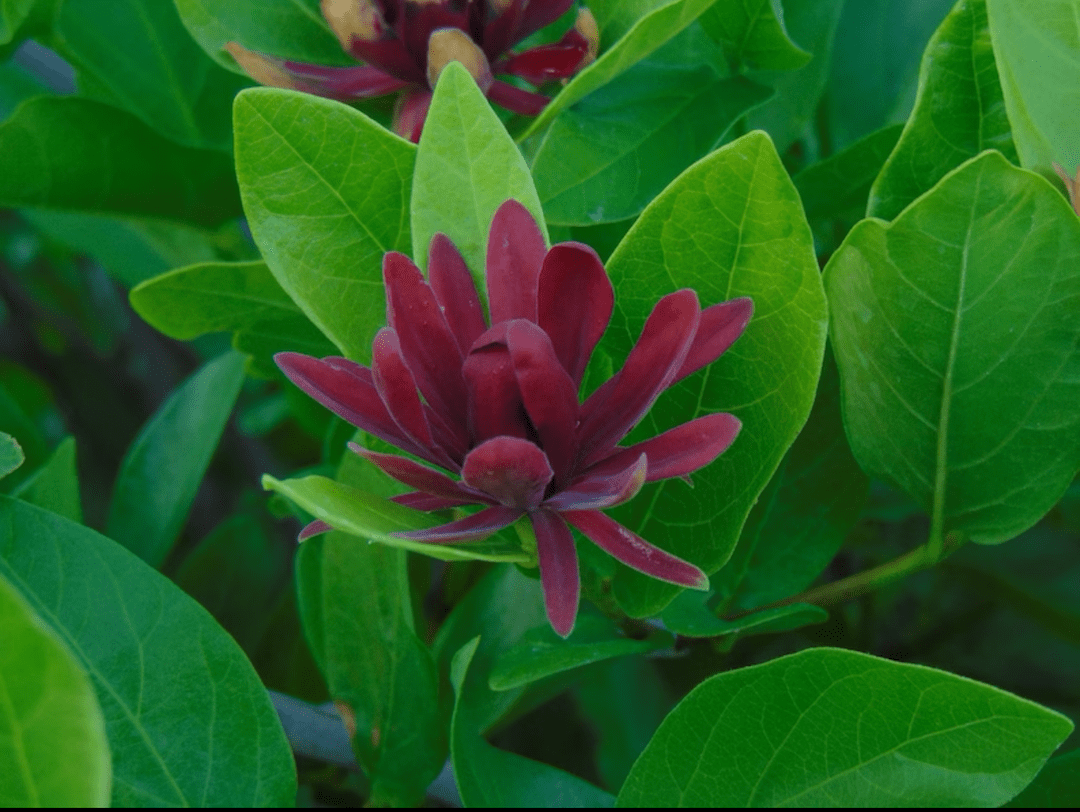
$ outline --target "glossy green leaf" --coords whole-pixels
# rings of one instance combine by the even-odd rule
[[[825,621],[829,614],[820,607],[802,603],[764,609],[731,619],[722,618],[704,602],[706,595],[685,591],[666,607],[662,616],[665,626],[677,634],[689,637],[717,637],[736,633],[744,635],[782,632]]]
[[[262,88],[243,91],[235,101],[236,169],[252,234],[278,283],[316,326],[348,356],[362,361],[370,357],[371,339],[386,320],[381,271],[383,253],[409,250],[409,201],[415,148],[356,111],[332,101],[290,91]],[[333,133],[329,141],[311,136],[313,132]]]
[[[16,439],[7,433],[0,431],[0,478],[6,476],[13,471],[19,468],[25,460],[25,456],[20,445]]]
[[[35,76],[22,66],[11,61],[0,65],[0,121],[6,119],[20,103],[28,99],[45,94],[49,92],[47,87],[40,78]],[[4,49],[0,46],[0,59],[2,59]]]
[[[478,281],[483,280],[488,232],[495,210],[509,198],[517,199],[529,210],[545,234],[544,216],[528,167],[514,142],[469,73],[458,63],[450,63],[439,78],[418,147],[411,201],[412,256],[421,268],[426,268],[429,243],[434,234],[440,232],[451,238]]]
[[[618,798],[618,806],[879,807],[998,806],[1023,789],[1074,725],[1053,711],[993,687],[927,667],[891,661],[852,651],[820,647],[712,677],[693,690],[668,716],[630,774]]]
[[[40,206],[67,210],[108,212],[178,220],[213,226],[241,213],[230,158],[221,152],[184,148],[159,136],[131,114],[101,103],[79,98],[38,97],[24,102],[0,128],[0,153],[3,157],[3,169],[0,173],[0,203],[7,206]]]
[[[9,42],[14,36],[16,31],[27,18],[37,0],[0,0],[0,45]]]
[[[955,166],[987,149],[997,149],[1012,161],[1016,160],[987,21],[985,0],[960,0],[930,40],[922,61],[915,107],[905,126],[899,142],[874,183],[867,210],[869,216],[891,219],[918,197],[927,191]]]
[[[50,457],[41,467],[19,485],[12,495],[32,504],[39,506],[78,523],[83,521],[81,500],[76,463],[76,451],[75,438],[69,436],[63,440]]]
[[[16,438],[31,467],[17,469],[15,474],[4,482],[5,490],[46,460],[50,452],[49,432],[48,427],[61,421],[54,405],[54,397],[48,385],[35,374],[23,367],[0,358],[0,429]]]
[[[447,561],[476,560],[528,563],[531,557],[518,545],[504,541],[498,536],[476,542],[448,544],[432,544],[396,537],[393,533],[436,526],[447,521],[431,514],[419,512],[350,486],[321,476],[312,476],[281,481],[264,474],[263,486],[287,497],[308,513],[351,535]]]
[[[336,354],[336,347],[307,318],[287,317],[287,318],[262,320],[236,330],[233,335],[233,348],[249,356],[249,372],[265,378],[277,377],[280,373],[272,358],[279,351],[295,351],[318,357],[323,357]]]
[[[307,639],[338,707],[346,706],[355,728],[352,744],[362,767],[372,782],[370,804],[416,805],[423,800],[425,789],[442,767],[447,754],[446,718],[440,707],[438,673],[430,650],[418,639],[414,628],[404,550],[383,544],[373,544],[350,535],[335,532],[305,541],[299,550],[297,577],[300,607]]]
[[[886,127],[861,139],[826,159],[810,166],[793,177],[793,181],[800,194],[807,217],[812,221],[820,218],[835,217],[856,209],[861,213],[865,208],[872,184],[895,147],[903,129],[901,124]]]
[[[233,408],[243,380],[243,360],[237,353],[228,353],[207,364],[178,388],[143,427],[125,454],[112,496],[107,523],[107,534],[154,567],[161,566],[181,532],[189,510]]]
[[[77,65],[83,85],[89,78],[108,93],[104,101],[113,101],[169,139],[191,147],[231,149],[231,101],[237,91],[248,83],[216,64],[194,42],[181,22],[174,3],[158,0],[61,0],[53,26],[62,51]]]
[[[552,675],[611,658],[633,654],[642,654],[671,647],[675,639],[669,634],[658,632],[641,639],[628,638],[620,633],[613,622],[598,614],[582,611],[578,616],[572,633],[568,639],[559,638],[547,623],[530,630],[513,646],[499,656],[490,672],[489,685],[493,691],[519,687]]]
[[[451,749],[455,777],[464,806],[492,808],[610,808],[615,800],[612,796],[582,779],[551,766],[494,747],[486,742],[480,734],[479,718],[468,702],[469,695],[475,683],[484,676],[471,664],[482,640],[478,637],[463,646],[452,659],[451,678],[457,695],[451,726]]]
[[[236,41],[249,49],[278,57],[327,65],[355,65],[355,61],[345,54],[320,12],[318,0],[260,0],[256,6],[229,0],[174,0],[181,18],[191,35],[207,53],[232,70],[240,71],[233,60],[222,52],[226,42]]]
[[[111,759],[103,715],[90,680],[60,639],[36,614],[4,577],[0,575],[0,637],[5,643],[0,649],[0,806],[5,808],[36,807],[107,807],[110,799]]]
[[[616,41],[609,45],[605,42],[599,58],[575,76],[533,122],[523,137],[527,137],[542,130],[564,109],[573,105],[607,83],[639,61],[646,57],[693,22],[717,0],[671,0],[663,4],[643,3],[633,8],[641,8],[645,13]]]
[[[827,353],[810,417],[749,516],[731,561],[712,578],[713,589],[730,599],[726,606],[750,609],[791,596],[810,585],[836,555],[850,530],[857,524],[870,484],[852,455],[842,424],[838,373],[831,353]]]
[[[1080,458],[1080,416],[1075,407],[1080,389],[1080,328],[1075,317],[1080,300],[1080,225],[1063,197],[1037,176],[1012,166],[997,152],[988,152],[960,166],[890,224],[868,219],[852,230],[824,273],[832,311],[832,338],[841,375],[845,426],[856,458],[866,472],[897,484],[932,514],[931,541],[954,531],[980,543],[998,543],[1020,534],[1050,509],[1075,476]]]
[[[929,39],[954,4],[956,0],[924,0],[914,3],[904,0],[860,0],[860,2],[845,2],[834,40],[831,69],[827,88],[824,120],[828,122],[832,150],[840,149],[887,124],[903,121],[909,113],[915,94],[920,59]]]
[[[1075,749],[1051,758],[1028,787],[1009,803],[1004,806],[1007,808],[1075,808],[1076,802],[1080,795],[1080,749]]]
[[[685,172],[647,208],[606,264],[616,292],[615,313],[599,348],[615,359],[624,359],[657,299],[681,287],[695,288],[703,306],[741,296],[753,298],[755,314],[742,337],[715,363],[669,390],[630,436],[629,442],[651,436],[708,412],[731,412],[744,423],[738,439],[717,461],[693,475],[693,490],[683,481],[669,480],[646,486],[636,498],[612,512],[615,517],[649,541],[695,563],[707,572],[715,572],[730,556],[748,512],[808,416],[818,378],[825,340],[826,306],[810,234],[797,193],[766,135],[755,132],[723,147]],[[614,583],[615,597],[635,617],[659,612],[679,589],[620,567]]]
[[[101,705],[113,759],[112,806],[276,806],[293,803],[297,791],[292,756],[278,720],[265,691],[240,649],[204,610],[172,584],[119,545],[85,527],[21,501],[0,497],[0,572],[62,640],[91,679]]]
[[[993,46],[1009,121],[1021,165],[1045,175],[1052,174],[1052,163],[1061,164],[1072,177],[1080,167],[1080,146],[1077,142],[1075,120],[1071,113],[1080,101],[1080,28],[1077,24],[1080,7],[1076,0],[1044,0],[1036,5],[1019,0],[986,0]]]
[[[717,42],[721,43],[733,70],[795,70],[807,64],[813,56],[792,42],[784,26],[784,11],[779,0],[720,0],[700,16],[701,25]]]
[[[541,138],[532,160],[532,171],[545,214],[551,223],[577,225],[619,221],[639,214],[682,170],[711,150],[735,121],[770,95],[769,89],[741,77],[720,78],[709,67],[677,65],[646,59],[557,117]]]

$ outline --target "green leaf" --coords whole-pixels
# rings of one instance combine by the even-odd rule
[[[530,630],[513,646],[499,656],[490,672],[489,685],[492,690],[499,691],[526,685],[552,675],[611,658],[633,654],[641,654],[672,647],[675,638],[665,632],[656,632],[643,639],[634,639],[623,636],[612,621],[600,615],[583,610],[577,618],[573,632],[568,639],[559,638],[547,623]]]
[[[824,349],[827,310],[810,234],[797,193],[766,135],[755,132],[723,147],[685,172],[647,208],[608,261],[608,268],[616,293],[616,308],[600,349],[617,360],[626,357],[655,301],[676,288],[696,288],[703,306],[745,295],[754,299],[754,315],[742,338],[713,365],[671,388],[630,436],[630,443],[710,412],[733,412],[744,424],[739,438],[715,463],[693,475],[693,491],[682,481],[670,480],[645,486],[640,496],[612,512],[618,520],[647,539],[713,573],[729,559],[746,516],[809,415]],[[615,596],[630,615],[647,616],[659,612],[679,590],[620,566],[614,584]]]
[[[642,3],[632,8],[648,9],[619,39],[604,50],[596,61],[577,74],[545,108],[523,135],[523,139],[541,131],[564,109],[569,107],[612,80],[618,75],[646,57],[693,22],[717,0],[671,0],[662,4]]]
[[[822,161],[811,165],[793,177],[793,181],[800,194],[807,217],[810,221],[839,216],[856,208],[862,214],[872,185],[896,144],[904,127],[898,124],[886,127],[861,139]]]
[[[21,501],[0,497],[0,572],[63,641],[92,680],[104,717],[113,759],[112,806],[274,806],[294,803],[296,787],[292,755],[268,696],[239,648],[205,611],[162,576],[115,543],[89,529]]]
[[[0,649],[0,806],[5,808],[38,807],[105,807],[110,803],[111,761],[104,719],[89,679],[58,636],[40,619],[4,577],[0,575],[0,637],[5,643]]]
[[[0,45],[11,41],[17,30],[28,17],[33,7],[38,0],[0,0]]]
[[[400,805],[419,805],[427,787],[443,766],[447,752],[446,715],[440,706],[438,673],[431,653],[417,637],[413,624],[404,550],[335,532],[302,543],[296,567],[299,600],[306,636],[339,710],[344,709],[354,726],[353,745],[359,761],[372,782],[371,803]]]
[[[813,56],[792,42],[784,26],[784,11],[778,0],[722,0],[713,5],[700,16],[700,23],[713,39],[722,45],[733,70],[767,70],[788,71],[804,67]]]
[[[1056,712],[987,685],[927,667],[889,661],[853,651],[818,648],[783,657],[764,664],[716,675],[699,685],[668,716],[630,774],[618,798],[618,806],[802,806],[873,807],[998,806],[1023,789],[1074,725]]]
[[[1076,137],[1077,128],[1072,112],[1080,101],[1080,30],[1076,22],[1080,8],[1075,0],[1048,0],[1035,4],[1014,0],[986,0],[993,46],[1009,121],[1021,165],[1042,174],[1051,174],[1053,162],[1063,165],[1072,177],[1080,166],[1080,149]]]
[[[899,142],[874,183],[867,208],[868,216],[892,219],[914,200],[927,191],[955,166],[987,149],[996,149],[1015,162],[1016,157],[988,28],[985,0],[960,0],[932,37],[923,56],[915,107],[905,126]]]
[[[464,806],[492,808],[610,808],[615,800],[612,796],[582,779],[556,768],[492,746],[481,737],[480,719],[468,702],[469,694],[484,676],[472,663],[482,638],[476,637],[461,648],[454,656],[451,668],[451,678],[457,695],[451,726],[451,750],[455,777]]]
[[[750,514],[731,560],[712,580],[713,589],[732,601],[725,605],[750,609],[790,596],[810,585],[839,551],[844,540],[858,520],[869,489],[869,481],[856,462],[847,443],[842,422],[838,373],[831,352],[827,352],[817,393],[809,419]]]
[[[83,519],[76,462],[76,451],[75,438],[69,436],[63,440],[46,463],[20,484],[12,495],[25,501],[56,513],[77,523],[81,523]]]
[[[241,328],[233,333],[233,345],[235,349],[247,355],[250,363],[249,372],[265,378],[279,377],[280,373],[272,357],[279,351],[295,351],[318,357],[323,357],[336,354],[336,347],[306,318],[289,317],[281,319],[266,319]]]
[[[1074,808],[1077,799],[1080,795],[1080,749],[1075,749],[1051,758],[1028,787],[1009,803],[1004,806],[1007,808]]]
[[[61,0],[53,27],[63,51],[78,67],[82,85],[91,76],[94,84],[106,89],[109,100],[136,116],[165,137],[187,146],[230,150],[232,141],[231,124],[231,98],[248,83],[216,64],[194,42],[181,23],[174,3],[160,0]]]
[[[125,454],[113,493],[107,523],[108,535],[155,567],[160,567],[179,536],[196,493],[233,408],[243,380],[243,360],[237,353],[228,353],[207,364],[178,388],[143,427]]]
[[[730,634],[757,634],[782,632],[826,621],[829,613],[817,606],[800,603],[764,609],[731,619],[720,618],[706,602],[707,595],[685,591],[665,608],[662,616],[665,626],[677,634],[688,637],[717,637]]]
[[[1080,416],[1075,407],[1080,379],[1080,331],[1075,316],[1080,300],[1080,224],[1064,199],[1041,178],[1012,166],[997,152],[988,152],[962,165],[889,224],[869,219],[854,227],[824,273],[832,311],[832,338],[841,375],[845,426],[856,458],[865,471],[898,485],[932,514],[931,541],[938,544],[946,533],[957,532],[979,543],[999,543],[1020,534],[1050,509],[1075,476],[1080,455]]]
[[[524,158],[470,75],[460,63],[450,63],[439,78],[418,147],[411,199],[412,255],[421,269],[426,267],[429,242],[438,231],[451,238],[480,284],[483,280],[488,233],[495,210],[508,199],[514,198],[523,204],[535,218],[542,232],[546,234],[543,211]],[[486,290],[482,283],[477,289]]]
[[[25,456],[21,447],[16,439],[7,433],[0,431],[0,478],[2,478],[21,466],[25,459]]]
[[[236,169],[252,234],[278,283],[316,326],[349,357],[362,361],[369,359],[372,337],[386,321],[381,269],[384,252],[409,249],[409,199],[415,148],[356,111],[332,101],[290,91],[262,88],[243,91],[235,101]],[[332,139],[312,138],[312,132],[333,133]]]
[[[0,128],[0,154],[3,166],[0,176],[0,204],[17,207],[36,206],[70,210],[108,212],[178,220],[214,226],[241,213],[229,156],[222,153],[181,147],[161,137],[132,115],[101,103],[79,98],[40,97],[26,100]]]
[[[711,150],[738,118],[770,96],[769,89],[741,77],[721,79],[708,67],[675,65],[646,59],[557,117],[541,138],[532,162],[533,177],[549,223],[582,225],[623,220],[636,215],[685,168]]]
[[[41,79],[30,72],[24,67],[13,62],[8,62],[0,65],[0,121],[6,119],[20,103],[30,98],[50,93],[49,88],[43,83]],[[0,59],[2,59],[4,49],[0,46]]]
[[[344,52],[319,10],[319,0],[260,0],[256,6],[231,0],[174,0],[182,21],[192,36],[204,50],[221,64],[239,72],[235,62],[222,51],[226,42],[235,41],[249,49],[278,57],[327,65],[356,65],[355,61]]]
[[[312,476],[281,481],[264,474],[263,487],[287,497],[308,513],[351,535],[447,561],[477,560],[528,563],[533,559],[519,546],[502,540],[498,536],[476,542],[450,544],[433,544],[401,538],[390,534],[436,526],[448,520],[402,506],[383,498],[321,476]]]

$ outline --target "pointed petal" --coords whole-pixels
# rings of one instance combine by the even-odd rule
[[[417,510],[427,512],[454,508],[476,503],[475,499],[463,500],[448,499],[420,492],[412,492],[391,497],[390,501]]]
[[[646,454],[640,454],[636,460],[629,460],[629,464],[617,470],[590,472],[579,479],[570,487],[559,492],[544,502],[545,507],[557,510],[595,510],[609,508],[630,500],[639,492],[646,480],[648,467]]]
[[[371,41],[364,41],[354,37],[346,51],[358,61],[369,64],[406,83],[427,87],[427,80],[423,66],[426,55],[426,33],[423,46],[417,53],[412,53],[400,39],[393,37]]]
[[[517,36],[517,32],[527,0],[502,0],[492,5],[497,5],[498,11],[495,17],[483,28],[482,37],[482,45],[489,59],[494,60],[523,37]]]
[[[390,325],[397,334],[405,360],[427,402],[449,427],[458,429],[464,443],[466,420],[466,394],[461,375],[463,357],[448,326],[433,292],[412,260],[397,252],[389,252],[384,256],[383,269]]]
[[[494,501],[482,493],[478,493],[441,473],[404,457],[372,451],[350,441],[348,445],[351,450],[373,463],[385,473],[404,484],[430,495],[471,504],[482,503],[494,505]]]
[[[575,0],[546,0],[539,2],[533,1],[527,3],[519,23],[514,33],[514,39],[510,44],[520,41],[531,34],[552,23],[564,14],[573,4]]]
[[[507,323],[506,340],[523,405],[538,438],[539,444],[552,466],[557,486],[567,481],[577,455],[576,429],[579,409],[576,386],[559,361],[548,335],[534,323],[523,320],[515,320]]]
[[[579,602],[580,582],[577,555],[572,534],[566,524],[557,513],[541,509],[531,513],[530,518],[537,540],[537,550],[546,614],[555,632],[565,639],[573,629]]]
[[[509,351],[502,338],[503,327],[487,331],[493,335],[497,334],[498,340],[485,344],[487,334],[481,337],[466,358],[462,368],[467,394],[469,433],[475,445],[497,436],[510,436],[524,439],[528,437],[525,411]]]
[[[451,240],[445,234],[437,233],[431,240],[429,251],[428,273],[430,285],[451,331],[454,335],[463,356],[468,353],[473,344],[486,329],[483,311],[474,282],[467,266]]]
[[[429,36],[427,55],[427,79],[429,87],[434,89],[442,72],[450,62],[457,62],[466,68],[482,92],[486,92],[493,80],[492,70],[485,54],[466,32],[458,28],[446,27],[433,30]]]
[[[516,54],[512,54],[497,63],[494,68],[497,73],[506,73],[517,76],[534,85],[541,85],[548,81],[572,76],[579,68],[588,53],[585,42],[571,44],[555,44],[534,47]]]
[[[701,417],[676,427],[651,439],[617,451],[585,472],[585,476],[606,475],[621,468],[643,453],[648,459],[646,483],[674,477],[684,477],[711,463],[731,445],[741,429],[741,422],[732,414],[718,413]]]
[[[599,511],[563,511],[562,517],[596,544],[615,558],[630,567],[654,578],[682,586],[705,590],[709,583],[706,575],[697,567],[650,544],[639,536]]]
[[[482,539],[515,522],[522,514],[521,510],[500,505],[483,509],[477,513],[459,520],[435,527],[422,530],[394,533],[390,535],[427,542],[456,542]]]
[[[328,532],[333,530],[332,526],[324,521],[316,519],[305,526],[298,535],[297,541],[302,542],[314,536]]]
[[[418,143],[421,135],[426,116],[429,110],[432,98],[432,92],[426,88],[414,89],[401,94],[396,100],[392,118],[392,128],[394,133],[401,137],[414,143]]]
[[[719,358],[744,331],[753,313],[753,304],[751,299],[744,297],[713,305],[703,310],[693,342],[682,365],[672,383],[679,381]]]
[[[553,472],[548,460],[543,451],[531,442],[513,437],[495,437],[472,449],[466,457],[462,469],[462,480],[465,485],[482,492],[504,505],[521,510],[533,510],[539,505],[552,478]]]
[[[490,101],[506,109],[518,114],[532,116],[538,115],[547,105],[550,99],[542,94],[518,88],[502,80],[496,79],[489,88],[486,94]]]
[[[511,199],[503,203],[495,212],[489,233],[486,258],[486,274],[492,327],[501,322],[519,318],[537,322],[537,289],[539,276],[546,252],[544,239],[532,215],[519,201]]]
[[[295,76],[313,82],[314,88],[307,91],[330,98],[341,100],[376,97],[396,92],[410,85],[405,82],[384,72],[378,68],[370,65],[345,67],[323,66],[288,60],[281,60],[280,65]]]
[[[428,453],[403,434],[386,409],[373,383],[370,370],[345,359],[335,358],[319,359],[293,352],[282,352],[274,355],[274,360],[290,381],[318,402],[351,424],[398,447],[420,456]]]
[[[696,293],[689,288],[664,296],[656,305],[646,322],[639,338],[622,369],[592,394],[582,407],[582,418],[579,430],[585,467],[605,457],[619,440],[644,416],[659,395],[671,382],[684,361],[698,326],[700,311]]]
[[[599,257],[593,249],[581,243],[569,242],[555,245],[546,253],[538,283],[538,324],[550,337],[556,353],[578,388],[592,352],[607,326],[613,309],[614,295],[610,281]]]

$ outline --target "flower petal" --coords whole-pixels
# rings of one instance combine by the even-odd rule
[[[744,297],[713,305],[702,310],[698,328],[686,357],[672,383],[679,381],[719,358],[744,331],[753,313],[753,301],[749,298]]]
[[[343,67],[324,66],[282,59],[280,66],[295,76],[312,82],[313,88],[307,91],[338,100],[365,99],[390,94],[407,87],[408,83],[390,75],[371,65]]]
[[[583,456],[582,466],[588,466],[606,456],[614,446],[647,412],[661,392],[668,386],[683,363],[698,327],[700,312],[696,293],[689,288],[664,296],[655,306],[622,369],[595,391],[582,406],[582,417],[579,431]]]
[[[540,446],[553,467],[556,486],[567,481],[575,461],[577,452],[576,428],[579,408],[576,386],[559,361],[548,335],[534,323],[520,319],[506,323],[506,340],[523,405],[537,436]]]
[[[502,80],[496,79],[488,89],[486,96],[492,102],[515,113],[522,115],[533,116],[538,115],[549,103],[550,99],[542,94],[518,88]]]
[[[463,357],[448,326],[433,292],[414,263],[407,257],[397,252],[389,252],[384,256],[383,271],[387,295],[388,320],[398,336],[405,360],[427,402],[451,428],[457,429],[464,441],[466,421],[466,394],[461,375]]]
[[[522,514],[521,510],[500,505],[483,509],[475,514],[443,525],[421,530],[393,533],[390,535],[426,542],[456,542],[482,539],[515,522]]]
[[[524,439],[528,437],[525,411],[509,351],[502,337],[505,329],[501,327],[490,330],[478,340],[466,358],[462,369],[467,395],[469,433],[474,445],[498,436],[510,436]],[[496,336],[497,340],[486,343],[488,334]]]
[[[546,253],[538,283],[538,324],[550,337],[556,353],[578,388],[592,352],[607,326],[613,309],[614,295],[610,281],[599,257],[593,249],[581,243],[569,242],[555,245]]]
[[[512,319],[523,318],[535,323],[537,319],[537,285],[546,250],[543,236],[534,219],[525,206],[516,200],[510,198],[495,211],[489,233],[486,258],[486,274],[492,326]]]
[[[351,441],[348,446],[351,450],[373,463],[385,473],[402,483],[427,494],[451,500],[462,501],[466,504],[494,504],[494,500],[484,494],[475,491],[437,471],[402,456],[371,451]]]
[[[524,37],[516,35],[525,7],[530,0],[499,0],[496,4],[497,12],[493,19],[484,26],[482,33],[482,46],[490,61],[494,60],[505,51]]]
[[[393,132],[401,137],[414,143],[418,143],[420,138],[433,95],[426,87],[413,89],[399,95],[395,103],[392,118],[392,126]]]
[[[550,80],[570,77],[579,69],[588,52],[585,42],[571,44],[553,44],[531,48],[516,54],[512,54],[495,64],[494,69],[496,73],[507,73],[521,78],[535,85],[541,85]]]
[[[462,467],[462,480],[467,486],[487,494],[502,504],[520,510],[533,510],[539,505],[554,474],[544,451],[531,442],[513,437],[495,437],[473,448],[466,457]]]
[[[537,550],[546,614],[555,632],[565,639],[572,632],[579,603],[580,583],[577,555],[572,534],[566,524],[557,513],[541,509],[529,514],[537,542]]]
[[[647,479],[648,462],[645,454],[640,454],[636,460],[631,459],[628,464],[618,469],[607,468],[603,471],[597,471],[598,465],[573,483],[571,487],[562,490],[544,502],[544,506],[557,510],[596,510],[612,507],[627,501],[636,496]]]
[[[450,329],[454,335],[463,356],[468,353],[473,344],[486,329],[483,310],[471,274],[463,259],[451,240],[444,234],[438,233],[432,238],[429,249],[428,273],[429,282]]]
[[[535,32],[552,23],[564,14],[573,4],[575,0],[543,0],[539,2],[532,0],[525,4],[524,11],[514,33],[514,38],[509,45],[520,41]]]
[[[332,531],[333,527],[324,521],[316,519],[306,525],[298,534],[297,541],[302,542],[314,536]]]
[[[585,472],[585,477],[609,475],[644,453],[648,459],[646,483],[674,477],[686,477],[693,472],[709,464],[728,448],[739,433],[742,424],[735,416],[727,413],[717,413],[698,418],[678,426],[653,438],[617,451]]]
[[[563,511],[561,516],[602,549],[626,565],[654,578],[682,586],[705,590],[709,583],[706,575],[697,567],[650,544],[639,536],[599,511]]]
[[[391,497],[390,501],[421,511],[434,511],[454,508],[471,504],[475,504],[475,500],[464,500],[450,499],[434,496],[421,492],[412,492]]]
[[[319,359],[293,352],[282,352],[274,355],[274,360],[288,378],[305,393],[349,423],[375,436],[418,456],[429,453],[403,434],[386,409],[374,385],[369,369],[346,359],[336,358]]]

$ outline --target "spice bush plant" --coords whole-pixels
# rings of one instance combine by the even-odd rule
[[[1080,0],[641,0],[0,0],[0,221],[0,805],[13,806],[461,805],[466,806],[1074,806],[1080,791],[1074,723],[1080,710],[1080,223],[1075,205],[1080,152],[1071,111],[1080,99]]]

